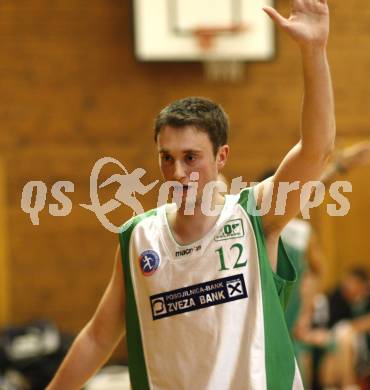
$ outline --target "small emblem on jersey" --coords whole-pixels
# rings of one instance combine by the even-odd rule
[[[214,239],[217,241],[232,239],[242,237],[244,236],[244,232],[243,221],[240,219],[234,219],[236,220],[231,220],[227,222],[219,232]]]
[[[236,279],[237,280],[231,280],[227,281],[226,285],[227,287],[229,297],[233,297],[237,296],[242,295],[244,294],[243,287],[240,280]]]
[[[162,315],[167,313],[165,302],[163,297],[154,300],[151,302],[153,311],[153,315],[156,316]]]
[[[140,255],[139,260],[139,264],[143,274],[146,276],[149,276],[153,274],[158,268],[160,263],[160,259],[158,255],[155,251],[151,250],[146,250]]]
[[[239,274],[210,281],[154,295],[150,297],[153,321],[163,318],[220,304],[225,304],[232,301],[243,299],[248,297],[243,274]]]

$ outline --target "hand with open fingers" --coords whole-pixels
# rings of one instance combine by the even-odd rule
[[[271,17],[273,21],[287,33],[302,47],[308,46],[311,47],[325,47],[327,42],[329,31],[329,11],[327,3],[327,0],[292,0],[290,16],[286,19],[273,8],[267,6],[262,9]]]

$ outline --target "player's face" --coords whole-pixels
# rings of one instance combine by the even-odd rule
[[[225,165],[228,153],[228,146],[225,145],[220,148],[216,156],[214,156],[212,144],[207,133],[198,130],[190,125],[180,129],[167,126],[159,132],[158,141],[159,165],[165,181],[176,181],[181,183],[184,197],[187,193],[189,185],[193,185],[191,181],[191,173],[196,172],[199,174],[197,194],[196,199],[201,201],[204,186],[209,182],[217,180],[218,171]]]
[[[368,289],[367,283],[361,280],[357,277],[353,275],[347,275],[344,280],[342,284],[342,290],[345,296],[349,302],[355,302],[363,300],[369,294]]]

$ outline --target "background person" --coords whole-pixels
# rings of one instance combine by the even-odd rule
[[[315,370],[319,368],[320,374],[314,381],[314,389],[323,387],[328,388],[359,389],[358,379],[364,381],[364,386],[369,386],[370,316],[370,295],[368,274],[363,268],[352,268],[346,273],[338,287],[327,294],[316,296],[312,327],[297,327],[295,336],[304,343],[315,347],[314,356]]]

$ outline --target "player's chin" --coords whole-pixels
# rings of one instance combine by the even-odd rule
[[[202,196],[199,191],[198,189],[198,191],[194,188],[184,186],[182,187],[176,191],[176,189],[174,190],[173,195],[173,199],[174,199],[176,203],[181,203],[189,205],[195,205],[200,204],[202,200]]]
[[[174,187],[173,192],[174,195],[180,197],[184,197],[188,195],[191,191],[190,187],[186,185],[182,185],[184,186],[178,186]]]

